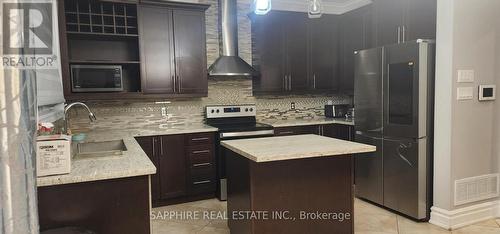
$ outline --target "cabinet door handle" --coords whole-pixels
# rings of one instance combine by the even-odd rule
[[[208,153],[211,151],[209,150],[200,150],[198,151],[194,151],[191,153],[195,154]]]
[[[290,73],[289,78],[289,91],[293,90],[292,89],[292,76]]]
[[[161,138],[160,141],[160,153],[162,157],[164,154],[163,144],[163,140]]]
[[[314,73],[313,78],[313,88],[316,89],[316,77]]]
[[[178,74],[176,77],[176,82],[178,87],[177,91],[180,92],[181,92],[181,84]]]
[[[283,132],[279,132],[278,135],[285,135],[290,134],[294,134],[294,132],[292,131],[287,131]]]
[[[209,183],[212,181],[210,180],[204,180],[202,181],[198,181],[192,183],[195,185],[204,184]]]
[[[156,146],[155,148],[156,142],[156,138],[152,138],[152,148],[153,156],[157,156],[155,155],[157,154],[155,150]]]
[[[175,77],[173,74],[171,77],[173,84],[173,91],[175,94],[176,90],[176,82]]]
[[[397,34],[397,40],[398,44],[401,43],[401,26],[398,26],[397,31],[398,36]]]
[[[209,140],[209,138],[205,137],[201,137],[203,138],[196,138],[190,139],[193,141],[200,141]]]
[[[287,75],[285,75],[283,79],[283,90],[285,90],[286,92],[287,88]]]
[[[402,26],[402,42],[406,42],[406,26],[404,26],[406,25]]]
[[[210,166],[212,164],[210,163],[201,163],[197,164],[193,164],[193,167]]]

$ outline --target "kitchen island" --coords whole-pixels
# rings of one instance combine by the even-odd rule
[[[373,146],[314,135],[299,135],[293,136],[261,138],[221,141],[227,152],[228,204],[228,225],[232,233],[354,233],[353,223],[353,174],[352,155],[356,154],[372,152],[377,149]]]

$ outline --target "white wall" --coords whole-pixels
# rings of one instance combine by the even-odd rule
[[[462,0],[438,0],[438,19],[436,75],[436,111],[435,124],[436,128],[435,141],[435,149],[434,208],[441,208],[450,215],[455,211],[465,211],[475,205],[485,204],[497,200],[497,198],[459,206],[454,206],[454,180],[499,172],[499,153],[497,147],[500,137],[500,127],[496,118],[500,112],[500,101],[492,102],[478,102],[478,88],[479,84],[491,84],[498,83],[500,79],[498,76],[500,59],[500,21],[498,15],[500,11],[500,0],[482,0],[478,1]],[[474,87],[474,100],[456,101],[456,91],[458,87]],[[475,81],[471,83],[457,83],[457,74],[460,69],[475,70]]]

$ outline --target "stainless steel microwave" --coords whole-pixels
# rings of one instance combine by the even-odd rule
[[[119,92],[124,90],[123,85],[122,66],[118,65],[70,65],[71,70],[72,92]]]

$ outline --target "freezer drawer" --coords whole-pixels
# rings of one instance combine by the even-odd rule
[[[427,149],[427,138],[415,140],[411,139],[392,139],[384,138],[383,160],[384,170],[383,176],[384,178],[384,197],[383,205],[392,209],[416,219],[426,219],[428,214],[429,204],[429,194],[430,190],[428,181],[430,175],[428,166],[429,160]]]
[[[379,137],[370,137],[358,134],[354,137],[356,142],[377,146],[376,147],[378,151],[369,153],[355,155],[355,192],[356,196],[382,205],[383,203],[383,140]]]

